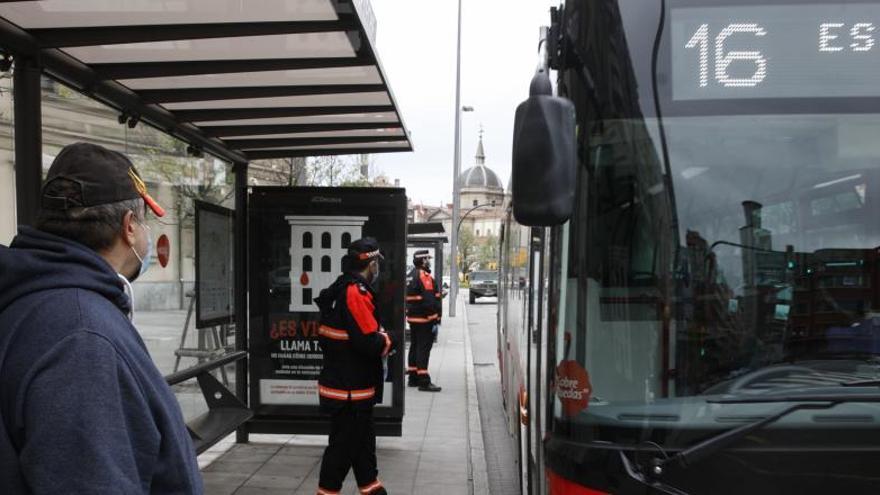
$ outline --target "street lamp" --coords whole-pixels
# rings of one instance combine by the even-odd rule
[[[474,206],[467,211],[459,220],[453,233],[457,240],[460,233],[460,226],[470,213],[482,207],[488,207],[486,206],[495,207],[496,203],[494,200],[489,203],[479,204]],[[450,276],[450,281],[455,280],[455,293],[457,296],[458,282],[458,273],[457,252],[453,251],[452,256],[455,269],[454,276]],[[452,301],[450,301],[450,312],[452,312]]]
[[[456,228],[457,233],[460,229],[461,225],[465,218],[472,212],[482,207],[488,207],[486,206],[495,207],[497,203],[493,200],[493,202],[476,205],[468,210],[459,220],[458,224]]]
[[[453,198],[452,225],[459,225],[460,207],[459,200],[460,190],[459,186],[460,164],[460,128],[462,111],[470,112],[474,110],[470,106],[462,107],[460,99],[461,67],[461,0],[458,0],[457,29],[456,76],[454,142]],[[459,288],[457,255],[458,245],[458,233],[457,228],[452,231],[451,246],[451,268],[450,279],[451,285],[450,289],[451,297],[449,304],[449,316],[456,317],[456,302]]]

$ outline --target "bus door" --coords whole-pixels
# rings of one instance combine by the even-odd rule
[[[527,493],[541,493],[540,489],[543,485],[542,462],[542,403],[541,398],[544,394],[542,378],[545,374],[542,370],[546,359],[544,342],[546,338],[543,324],[545,317],[545,301],[547,286],[545,279],[546,273],[544,266],[546,257],[544,253],[545,245],[545,228],[531,228],[530,233],[529,278],[527,338],[523,340],[523,346],[527,349],[526,368],[526,391],[525,406],[527,414],[527,422],[526,449],[528,462],[525,466],[528,478]]]

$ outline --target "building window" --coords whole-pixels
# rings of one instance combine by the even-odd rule
[[[476,207],[479,204],[477,199],[474,199],[472,205],[472,206]]]
[[[349,247],[351,243],[351,234],[347,232],[346,232],[342,234],[341,241],[341,247],[345,249]]]
[[[331,236],[329,232],[324,232],[321,237],[321,245],[322,249],[327,249],[331,248]]]
[[[475,234],[478,238],[480,235],[480,230],[478,229],[476,229]]]
[[[304,256],[302,260],[302,268],[303,272],[309,272],[313,271],[312,262],[312,257],[310,256]]]
[[[313,246],[313,237],[311,232],[304,232],[302,238],[302,247],[308,249],[312,248]]]
[[[303,288],[302,291],[302,301],[304,305],[308,305],[312,304],[312,289],[308,288]]]
[[[321,271],[324,272],[330,272],[331,270],[331,259],[330,257],[325,255],[321,259]]]

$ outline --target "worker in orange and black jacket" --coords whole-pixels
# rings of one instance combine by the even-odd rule
[[[442,315],[442,299],[443,295],[435,279],[431,274],[430,263],[431,257],[428,250],[419,250],[414,253],[413,263],[414,267],[408,275],[406,303],[406,316],[410,329],[410,347],[408,355],[408,385],[413,387],[418,386],[420,391],[439,392],[442,388],[432,383],[428,370],[431,349],[433,345],[435,329],[440,326]]]
[[[340,493],[349,469],[353,469],[361,494],[388,495],[378,477],[373,406],[381,402],[384,380],[383,360],[394,348],[394,340],[380,325],[375,299],[376,294],[372,286],[378,278],[381,255],[375,239],[365,238],[352,242],[343,261],[344,273],[315,300],[321,312],[319,332],[323,356],[323,366],[318,382],[321,410],[332,417],[329,444],[324,453],[320,471],[318,495],[336,495]]]

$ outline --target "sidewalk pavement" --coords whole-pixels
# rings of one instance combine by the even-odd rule
[[[429,368],[433,381],[444,387],[441,393],[426,393],[407,387],[402,437],[378,437],[377,442],[379,477],[390,494],[445,495],[488,495],[486,468],[464,299],[460,298],[457,318],[445,316],[438,340],[434,347]],[[321,457],[327,442],[327,436],[289,435],[254,435],[249,444],[234,444],[231,436],[199,457],[207,495],[290,494],[316,494]],[[348,495],[359,494],[353,475],[350,471],[342,493]]]

